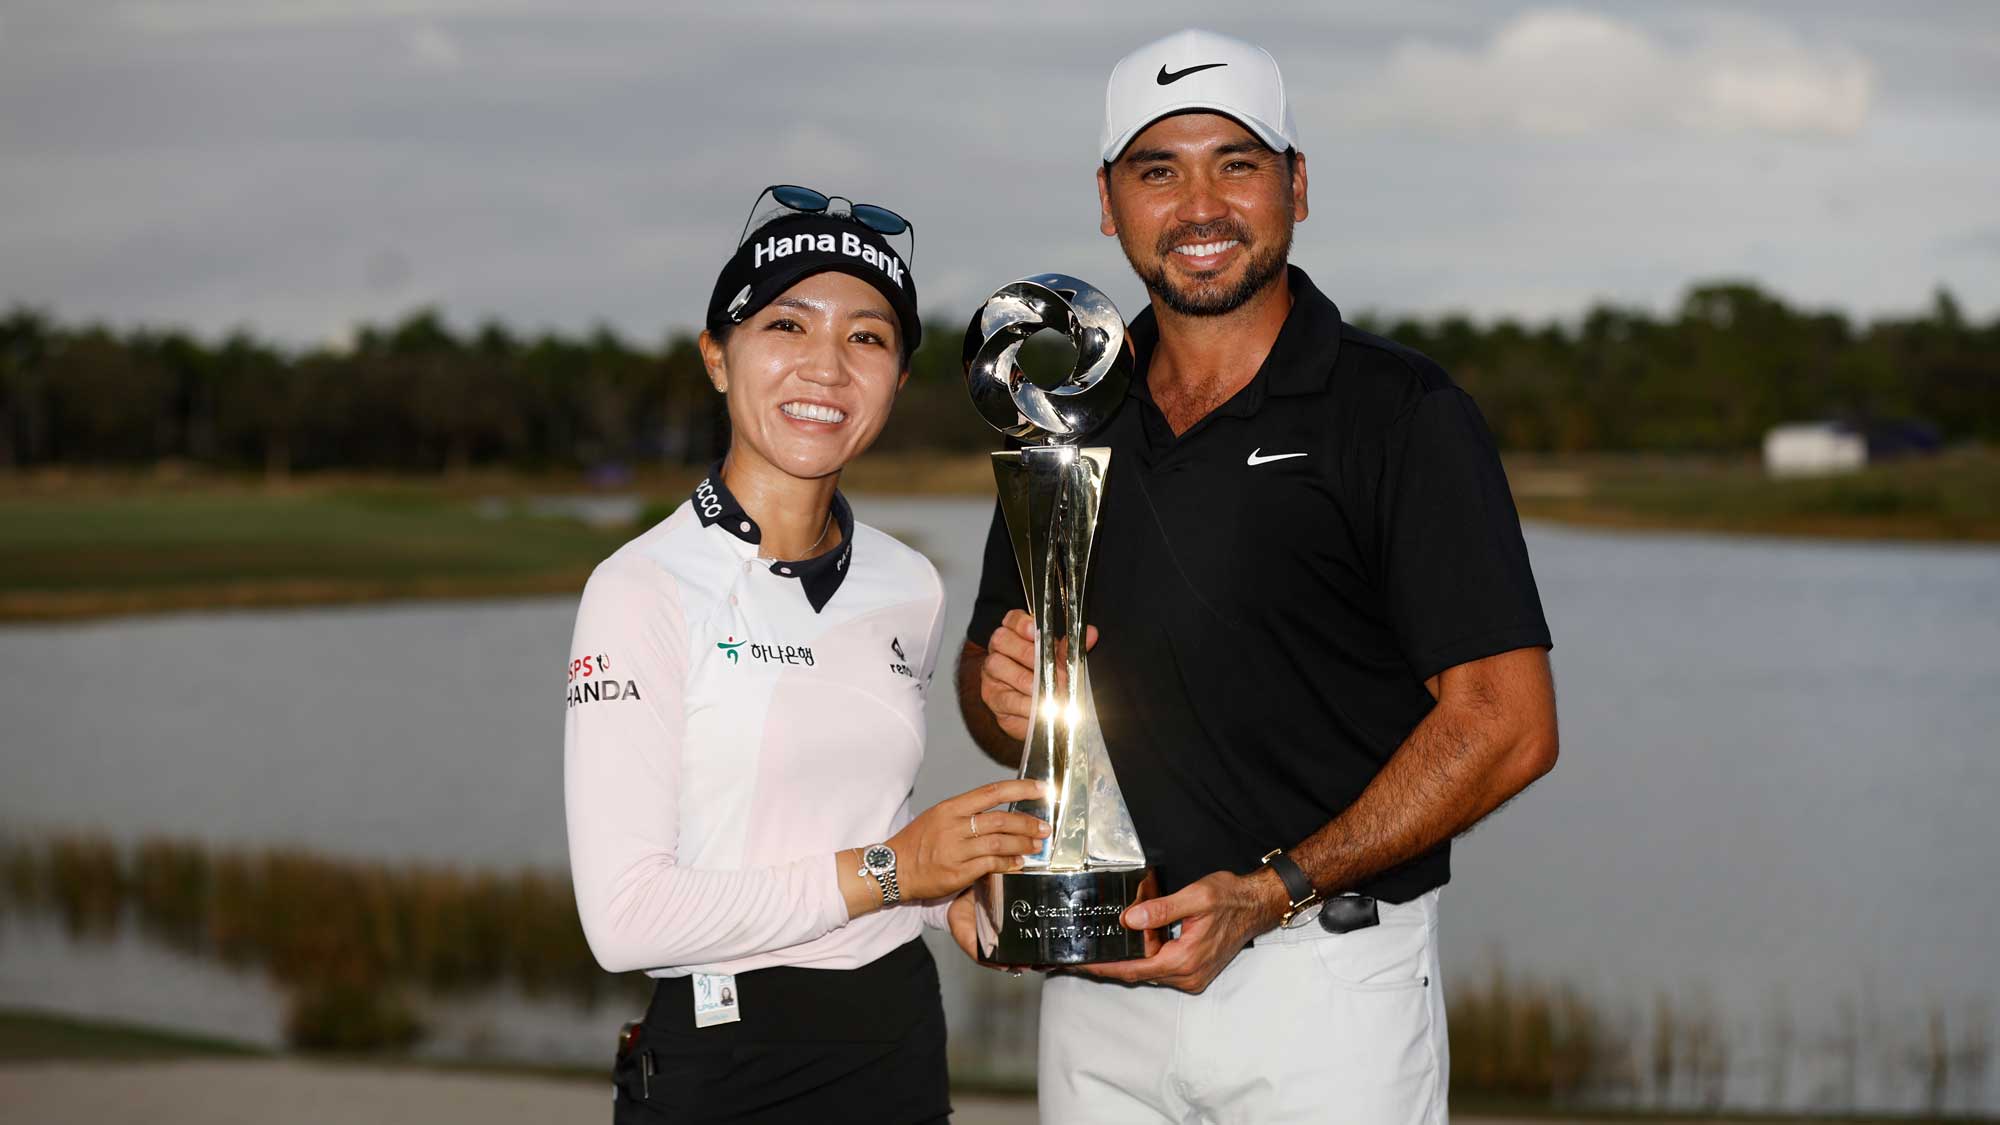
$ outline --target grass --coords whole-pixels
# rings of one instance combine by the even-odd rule
[[[33,1062],[118,1061],[156,1062],[206,1058],[272,1058],[274,1053],[253,1045],[153,1027],[71,1017],[28,1009],[0,1009],[0,1066]],[[548,1064],[426,1060],[377,1054],[314,1053],[314,1061],[454,1073],[499,1074],[598,1083],[604,1082],[604,1068]]]
[[[651,982],[641,974],[606,974],[593,961],[579,928],[568,879],[560,871],[464,869],[450,865],[349,859],[294,848],[218,846],[192,840],[154,838],[123,846],[97,834],[61,833],[36,837],[0,835],[0,914],[56,921],[77,941],[101,940],[131,930],[166,948],[266,977],[286,994],[285,1043],[316,1058],[405,1065],[426,1034],[426,1003],[502,986],[587,1007],[615,998],[626,1011],[643,1004]],[[1868,1050],[1842,1052],[1823,1036],[1769,1041],[1730,1027],[1706,1004],[1660,996],[1650,1016],[1606,1007],[1570,985],[1511,972],[1496,959],[1487,972],[1456,981],[1449,990],[1453,1102],[1460,1109],[1498,1115],[1649,1119],[1713,1116],[1732,1065],[1753,1076],[1771,1062],[1844,1065],[1849,1091],[1861,1069],[1894,1069],[1935,1119],[1982,1088],[1993,1054],[1989,1019],[1977,999],[1870,1029]],[[67,1058],[152,1058],[254,1051],[214,1040],[22,1012],[0,1013],[0,1061]],[[1032,1057],[1035,1010],[1020,982],[986,974],[968,1022],[954,1028],[953,1063],[963,1093],[1024,1094],[1017,1082],[981,1081],[981,1059]],[[576,1071],[497,1064],[495,1069],[556,1074]]]
[[[473,474],[455,478],[310,477],[272,485],[253,479],[192,476],[171,473],[0,477],[0,620],[45,620],[173,610],[574,593],[597,562],[638,530],[534,514],[524,497],[588,492],[580,477]],[[2000,541],[2000,452],[1973,449],[1826,478],[1773,481],[1751,460],[1520,456],[1509,458],[1510,478],[1524,516],[1588,525],[1830,537]],[[864,457],[847,475],[843,486],[856,492],[988,497],[992,479],[985,455],[905,453]],[[641,522],[662,517],[685,497],[700,469],[643,473],[624,490],[640,498]]]
[[[96,834],[55,834],[36,840],[0,839],[0,911],[58,920],[73,940],[103,939],[132,927],[170,949],[265,974],[287,994],[286,1041],[299,1049],[338,1053],[400,1051],[424,1038],[423,997],[466,994],[509,983],[530,996],[559,995],[586,1007],[615,992],[641,999],[646,979],[633,973],[615,976],[599,970],[584,941],[566,872],[533,870],[465,870],[449,865],[351,860],[294,848],[211,847],[199,841],[152,838],[126,848]]]
[[[13,489],[0,497],[0,619],[45,619],[185,608],[305,604],[431,597],[502,596],[577,590],[597,562],[631,535],[630,528],[592,528],[578,521],[516,514],[485,515],[474,498],[426,481],[339,482],[273,490],[230,483],[167,487],[136,480],[122,489],[104,480],[77,488]]]
[[[37,1011],[0,1009],[0,1066],[39,1062],[112,1061],[162,1062],[186,1059],[269,1057],[269,1052],[244,1044],[153,1028],[60,1016]],[[1687,1121],[1689,1114],[1595,1109],[1565,1109],[1527,1102],[1453,1094],[1454,1115],[1504,1117],[1510,1119],[1616,1121]],[[451,1073],[487,1073],[601,1084],[602,1068],[501,1063],[423,1061],[370,1054],[365,1056],[317,1055],[317,1060]],[[1733,1123],[1783,1122],[1787,1125],[1908,1125],[1922,1117],[1806,1117],[1787,1115],[1732,1114],[1727,1117],[1703,1116],[1703,1120]],[[960,1096],[1032,1098],[1032,1086],[997,1089],[954,1082],[953,1091]],[[1951,1118],[1961,1123],[1979,1119]]]
[[[36,1010],[0,1008],[0,1066],[34,1062],[117,1061],[155,1062],[207,1058],[273,1058],[275,1053],[249,1044],[154,1027],[71,1017]],[[497,1074],[599,1083],[605,1081],[603,1067],[528,1063],[427,1060],[369,1054],[315,1054],[314,1061],[454,1073]]]
[[[1852,474],[1788,479],[1772,479],[1751,459],[1671,459],[1636,457],[1557,459],[1530,457],[1509,458],[1509,472],[1523,516],[1597,526],[1702,530],[1736,533],[1858,539],[2000,541],[2000,450],[1958,449],[1936,457],[1881,463]]]
[[[36,1011],[0,1009],[0,1063],[82,1059],[103,1060],[158,1060],[199,1057],[246,1057],[267,1054],[256,1047],[214,1038],[111,1022],[79,1019]]]

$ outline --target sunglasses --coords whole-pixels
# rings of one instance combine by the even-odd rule
[[[914,258],[914,226],[907,219],[893,211],[878,205],[853,202],[845,197],[827,195],[816,190],[796,185],[773,185],[763,190],[754,202],[739,239],[739,248],[745,240],[766,195],[786,209],[805,214],[821,214],[854,222],[885,236],[908,233],[911,251],[905,258],[913,265]],[[835,199],[846,205],[845,212],[832,210]]]

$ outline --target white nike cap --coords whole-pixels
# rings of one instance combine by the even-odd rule
[[[1102,160],[1108,163],[1116,159],[1139,133],[1155,121],[1175,113],[1208,110],[1236,119],[1277,152],[1297,147],[1297,132],[1276,59],[1263,49],[1238,39],[1203,30],[1187,29],[1150,43],[1123,57],[1114,67],[1107,86],[1105,123],[1102,138]]]

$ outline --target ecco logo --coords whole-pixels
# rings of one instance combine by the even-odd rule
[[[695,489],[695,499],[703,514],[711,520],[718,518],[722,511],[722,506],[709,480],[705,478]]]
[[[889,669],[892,673],[915,679],[916,677],[914,672],[907,663],[908,659],[900,643],[899,638],[892,637],[891,648],[897,660],[889,665]]]

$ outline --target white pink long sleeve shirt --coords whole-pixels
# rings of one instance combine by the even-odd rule
[[[873,528],[855,523],[843,497],[833,505],[844,539],[839,550],[798,564],[758,558],[759,530],[711,472],[690,501],[599,565],[584,590],[569,661],[565,729],[565,792],[571,866],[582,927],[597,960],[609,971],[643,970],[657,977],[791,965],[838,969],[865,965],[942,921],[943,904],[906,903],[849,920],[834,853],[885,840],[911,819],[910,794],[924,749],[924,701],[941,642],[944,596],[936,571],[923,556]]]

